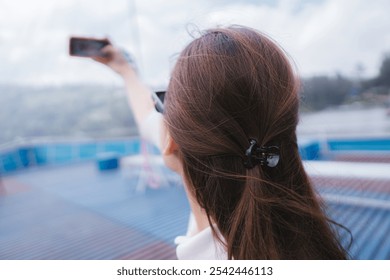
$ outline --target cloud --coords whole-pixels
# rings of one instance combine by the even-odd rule
[[[359,0],[324,0],[310,1],[304,0],[254,1],[249,0],[231,1],[189,1],[175,0],[167,1],[161,0],[137,1],[117,0],[108,2],[104,0],[62,1],[38,0],[0,0],[0,83],[10,82],[15,83],[120,83],[119,78],[102,66],[87,59],[72,58],[67,55],[68,39],[70,35],[79,35],[103,37],[108,36],[117,44],[129,49],[135,55],[140,66],[142,75],[149,84],[157,86],[167,83],[175,55],[192,39],[188,32],[191,23],[202,29],[220,25],[239,24],[253,27],[270,35],[292,56],[302,75],[331,74],[338,72],[348,75],[356,74],[356,64],[364,64],[366,76],[375,75],[380,63],[382,54],[390,50],[390,18],[387,14],[390,9],[390,2],[386,0],[369,1]]]
[[[300,3],[303,1],[279,1],[279,6],[260,6],[252,4],[232,4],[209,14],[205,25],[219,24],[217,23],[228,24],[238,23],[256,28],[268,34],[281,44],[294,59],[302,75],[331,74],[338,72],[351,76],[355,74],[357,64],[362,63],[365,67],[367,75],[376,75],[382,54],[390,50],[390,17],[386,16],[390,6],[390,1],[380,1],[370,2],[359,0],[348,0],[342,1],[334,0]],[[301,3],[299,10],[295,8]]]
[[[305,74],[322,73],[329,73],[338,71],[348,75],[356,74],[356,64],[361,63],[366,67],[366,75],[372,76],[376,74],[382,55],[390,50],[390,33],[388,32],[390,25],[390,19],[387,15],[387,11],[390,10],[390,2],[386,1],[357,1],[349,0],[343,1],[329,0],[302,18],[307,20],[300,22],[299,26],[302,26],[302,33],[296,32],[297,45],[290,41],[294,55],[300,59],[301,64],[305,69]]]

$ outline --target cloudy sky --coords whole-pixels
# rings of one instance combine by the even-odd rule
[[[340,73],[347,76],[362,75],[368,77],[376,75],[383,55],[390,50],[390,1],[386,0],[248,0],[168,0],[81,0],[0,0],[0,83],[47,84],[82,83],[94,83],[115,84],[120,83],[119,78],[102,66],[88,59],[68,57],[68,40],[71,35],[102,37],[108,37],[115,43],[132,52],[136,58],[144,80],[152,86],[165,85],[176,56],[198,29],[235,24],[246,25],[265,32],[279,42],[294,60],[301,75],[305,76]],[[359,73],[357,65],[363,66]]]

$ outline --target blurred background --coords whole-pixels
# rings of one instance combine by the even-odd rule
[[[354,126],[355,130],[364,128],[366,133],[390,133],[390,128],[379,115],[387,113],[382,110],[371,110],[375,107],[384,108],[389,102],[390,70],[390,19],[387,12],[390,8],[390,1],[382,0],[371,1],[351,0],[340,1],[332,0],[273,0],[253,1],[249,0],[221,1],[140,1],[118,0],[110,2],[99,0],[72,1],[26,0],[0,0],[0,103],[3,107],[0,111],[0,143],[4,144],[23,138],[54,136],[73,137],[105,137],[129,135],[136,133],[130,112],[126,105],[122,82],[113,72],[88,59],[73,58],[68,55],[69,37],[73,35],[108,38],[134,55],[143,80],[152,87],[165,87],[177,55],[199,30],[220,25],[240,24],[255,28],[268,34],[280,43],[295,63],[303,82],[302,111],[306,113],[338,108],[343,110],[354,109],[360,114],[366,114],[359,127]],[[314,127],[309,122],[302,132],[307,133]],[[380,122],[374,125],[376,130],[364,121]],[[339,129],[343,132],[352,132],[349,126]],[[323,128],[334,132],[337,128]],[[322,129],[315,127],[315,133]],[[330,123],[334,123],[329,113]]]
[[[154,148],[139,140],[122,82],[112,71],[89,59],[69,57],[69,36],[107,38],[133,55],[142,79],[152,88],[166,88],[178,52],[203,29],[234,24],[250,26],[268,34],[278,42],[290,56],[302,81],[301,100],[301,120],[298,131],[301,153],[316,186],[330,207],[330,214],[338,221],[347,223],[360,238],[351,250],[354,258],[390,258],[390,239],[384,236],[390,229],[390,19],[390,2],[386,0],[365,1],[361,0],[218,0],[214,1],[112,0],[55,1],[43,0],[0,0],[0,259],[25,258],[49,259],[116,258],[174,258],[173,237],[185,232],[188,209],[178,178],[163,167]],[[171,199],[182,202],[169,207],[163,202]],[[155,226],[165,220],[171,229]],[[163,185],[175,185],[179,188],[155,188]],[[344,244],[348,245],[348,236],[342,234]],[[104,174],[104,169],[117,170]]]

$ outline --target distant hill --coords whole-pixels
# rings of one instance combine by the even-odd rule
[[[0,85],[0,144],[2,144],[20,139],[41,137],[60,138],[105,138],[137,135],[137,131],[132,114],[128,106],[124,88],[106,86],[84,85],[72,85],[57,87],[43,87]]]

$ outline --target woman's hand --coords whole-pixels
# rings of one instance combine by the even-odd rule
[[[114,46],[110,44],[106,46],[100,51],[104,54],[102,55],[104,56],[94,57],[91,58],[107,66],[124,78],[128,75],[136,75],[136,72],[132,64],[129,63],[129,62],[121,50]]]

